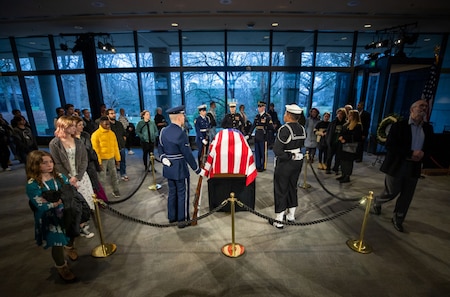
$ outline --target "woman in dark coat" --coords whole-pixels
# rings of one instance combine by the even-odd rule
[[[340,157],[341,164],[342,176],[337,178],[340,183],[346,183],[350,182],[350,177],[352,173],[353,169],[353,165],[354,161],[357,157],[356,151],[357,145],[362,139],[362,126],[360,121],[359,112],[356,110],[351,110],[348,115],[348,119],[346,125],[345,123],[338,139],[341,145],[339,147],[338,153]],[[346,149],[346,145],[353,146],[354,152]]]

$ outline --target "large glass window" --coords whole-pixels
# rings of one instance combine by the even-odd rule
[[[124,108],[126,113],[130,116],[139,117],[140,110],[139,99],[137,84],[137,77],[136,73],[113,73],[109,74],[101,74],[101,79],[103,98],[105,105],[109,108],[113,108],[118,112],[120,108]]]
[[[441,74],[438,88],[433,105],[430,121],[433,125],[435,133],[450,133],[450,121],[448,116],[450,113],[450,99],[448,94],[450,94],[450,74]]]
[[[336,80],[336,72],[316,72],[314,80],[314,90],[313,95],[312,102],[311,106],[317,108],[321,114],[326,111],[333,113],[333,105],[336,94],[337,93],[338,83]]]
[[[263,101],[267,102],[269,94],[268,91],[268,72],[239,72],[237,71],[228,73],[228,99],[237,101],[237,105],[245,105],[245,110],[247,115],[251,120],[256,115],[257,109],[257,101]]]
[[[89,99],[87,89],[86,79],[84,74],[81,75],[77,74],[70,74],[66,75],[62,75],[61,78],[65,95],[65,99],[66,103],[74,104],[73,105],[81,110],[86,108],[90,110],[90,106]]]
[[[331,67],[347,67],[351,66],[353,35],[352,33],[338,33],[320,32],[318,35],[318,39],[316,61],[316,66]]]
[[[183,59],[183,66],[206,66],[204,67],[213,66],[225,66],[224,39],[224,32],[183,32],[182,37]]]
[[[12,51],[9,39],[0,39],[0,72],[7,72],[16,71],[16,69],[12,53]]]
[[[273,32],[272,64],[274,66],[312,66],[313,61],[312,56],[313,58],[314,32]]]
[[[209,110],[209,104],[212,100],[216,102],[216,115],[217,119],[222,119],[224,115],[223,113],[224,109],[220,109],[219,106],[223,106],[225,94],[224,89],[224,72],[214,73],[216,72],[210,73],[197,72],[193,73],[184,73],[185,88],[186,110],[187,115],[192,115],[195,119],[198,115],[197,107],[202,104],[206,104]]]
[[[124,33],[122,34],[113,34],[94,37],[96,38],[98,67],[101,68],[129,68],[136,67],[136,56],[134,44],[133,33]]]
[[[227,66],[269,66],[270,33],[266,31],[258,31],[254,32],[228,32],[227,57]]]
[[[21,67],[23,71],[40,70],[53,70],[54,68],[53,62],[51,57],[50,46],[48,37],[33,37],[31,38],[16,38],[16,44],[18,53]]]
[[[138,41],[139,61],[141,67],[175,67],[180,66],[179,44],[178,39],[178,32],[138,32]]]
[[[285,105],[288,104],[295,103],[305,109],[308,105],[308,101],[310,97],[311,90],[311,72],[304,71],[304,72],[272,72],[271,91],[271,102],[274,104],[279,116],[279,120],[283,122],[283,115],[285,111]]]
[[[181,105],[181,90],[180,77],[178,72],[169,73],[171,72],[150,72],[141,74],[143,94],[144,109],[149,110],[152,117],[153,118],[156,112],[156,107],[161,107],[164,115],[167,109],[171,107]]]
[[[26,117],[25,107],[22,94],[19,83],[18,78],[14,76],[0,76],[0,113],[2,114],[3,118],[10,122],[13,117],[12,110],[16,109],[21,110],[22,114]]]

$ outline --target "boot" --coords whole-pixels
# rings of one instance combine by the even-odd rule
[[[323,164],[319,162],[318,164],[318,168],[319,170],[323,170],[324,168],[323,169]]]
[[[283,212],[277,213],[276,220],[279,221],[283,221],[284,215],[284,211],[281,211]],[[273,226],[274,226],[279,229],[283,229],[284,225],[280,223],[276,222],[273,222]]]
[[[292,223],[295,222],[295,213],[296,207],[291,207],[293,208],[289,208],[287,213],[286,218],[287,221]]]
[[[71,270],[70,270],[66,261],[64,264],[64,265],[59,266],[55,265],[56,268],[60,276],[64,281],[69,282],[75,280],[76,277]]]
[[[327,166],[326,163],[322,163],[323,170],[327,170]]]
[[[73,261],[77,260],[78,256],[76,249],[72,246],[73,247],[65,246],[64,245],[64,250],[68,257]]]
[[[338,180],[340,181],[338,182],[343,183],[349,183],[350,181],[350,177],[347,175],[341,177],[343,178]]]

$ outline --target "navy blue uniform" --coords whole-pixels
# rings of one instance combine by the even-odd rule
[[[203,147],[203,143],[201,142],[205,139],[208,140],[207,137],[210,126],[210,123],[208,117],[205,117],[199,116],[195,119],[196,141],[196,142],[198,150],[198,156],[199,166],[200,164],[200,160]]]
[[[189,212],[189,171],[187,164],[198,174],[200,170],[191,151],[188,138],[182,128],[175,124],[172,124],[162,129],[160,134],[158,148],[161,161],[167,158],[170,162],[172,166],[163,166],[163,176],[168,179],[169,192],[168,199],[168,216],[169,222],[182,222],[190,219]]]

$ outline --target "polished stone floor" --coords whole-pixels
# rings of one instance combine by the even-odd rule
[[[308,166],[306,178],[303,172],[298,184],[311,186],[298,189],[299,206],[296,213],[298,225],[286,226],[281,231],[270,225],[263,216],[273,217],[273,167],[257,175],[255,212],[237,212],[235,216],[235,242],[245,247],[245,254],[236,258],[227,257],[221,251],[222,247],[232,242],[231,215],[225,212],[216,212],[199,221],[197,226],[181,229],[166,226],[167,182],[161,177],[161,163],[156,163],[155,179],[143,170],[141,149],[135,148],[136,155],[127,155],[129,181],[120,183],[122,198],[100,212],[104,243],[117,245],[117,252],[105,258],[91,257],[92,251],[101,244],[99,230],[93,227],[96,236],[91,239],[79,238],[76,242],[80,258],[69,264],[79,280],[67,285],[58,276],[52,262],[50,251],[37,247],[34,241],[33,219],[24,190],[26,182],[23,165],[14,164],[10,172],[0,172],[1,205],[0,212],[0,296],[62,296],[66,297],[153,296],[328,296],[427,296],[431,297],[450,296],[450,176],[426,176],[419,181],[415,197],[404,225],[405,233],[396,232],[390,221],[394,202],[387,203],[380,216],[368,215],[362,246],[373,251],[367,254],[355,252],[347,246],[346,241],[359,239],[366,205],[355,206],[358,198],[366,197],[372,190],[376,196],[383,188],[383,178],[375,155],[367,155],[362,163],[356,163],[351,183],[339,184],[333,176],[316,169],[317,179]],[[200,216],[208,212],[207,184],[203,183]],[[198,177],[192,173],[190,194],[193,199]],[[162,186],[158,192],[147,188],[155,182]],[[105,185],[110,194],[110,187]]]

